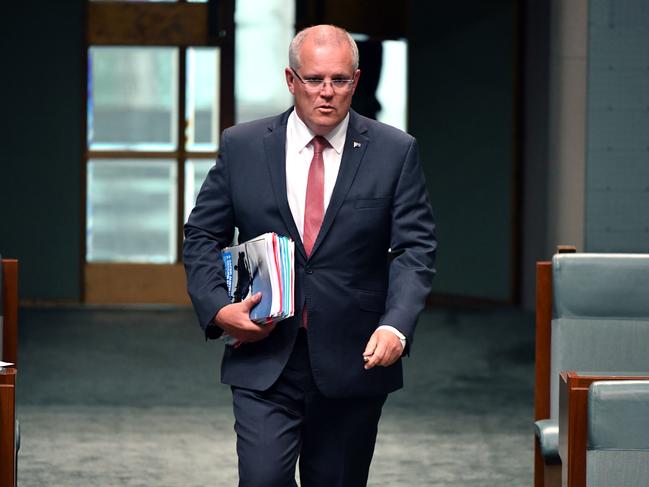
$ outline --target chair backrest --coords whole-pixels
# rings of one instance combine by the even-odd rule
[[[621,486],[625,485],[640,486],[649,486],[649,381],[608,381],[594,382],[589,389],[588,412],[587,487]]]
[[[552,335],[551,341],[550,414],[551,419],[558,419],[559,373],[565,370],[623,372],[645,372],[649,370],[649,270],[649,254],[556,254],[552,262],[553,306]]]

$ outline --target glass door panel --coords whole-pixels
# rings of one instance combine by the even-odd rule
[[[382,42],[382,67],[376,92],[376,96],[381,106],[381,110],[377,113],[377,120],[401,129],[407,132],[407,93],[408,79],[407,53],[408,45],[407,40],[387,40]]]
[[[284,0],[237,0],[235,15],[236,29],[235,33],[237,49],[235,55],[236,74],[235,78],[236,118],[237,123],[248,121],[281,113],[292,105],[292,97],[285,84],[284,69],[288,63],[288,47],[294,35],[295,15],[295,4]]]
[[[129,150],[162,151],[175,150],[177,143],[177,132],[178,106],[177,101],[178,49],[164,47],[111,47],[96,46],[89,49],[88,70],[88,144],[90,150]]]
[[[220,48],[188,48],[187,53],[187,69],[186,108],[185,112],[186,122],[186,151],[216,151],[218,146],[220,107],[219,101],[220,85]]]
[[[83,207],[86,225],[84,244],[84,300],[89,303],[189,303],[181,257],[183,224],[194,205],[197,192],[218,154],[219,132],[234,120],[234,0],[220,0],[216,10],[189,0],[166,3],[146,0],[98,2],[88,2],[86,61],[86,148],[83,167],[86,190]],[[211,31],[216,26],[217,37]]]
[[[87,182],[87,262],[176,263],[177,166],[175,160],[126,160],[101,159],[88,161]]]
[[[184,206],[185,210],[184,221],[186,221],[195,204],[198,193],[210,169],[215,163],[211,160],[188,160],[185,165],[185,202]]]

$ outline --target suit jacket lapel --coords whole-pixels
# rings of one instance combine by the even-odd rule
[[[358,168],[366,150],[369,140],[364,134],[368,131],[362,121],[354,111],[350,110],[350,118],[339,171],[329,204],[327,208],[321,228],[311,253],[311,257],[316,253],[320,245],[325,238],[355,178]]]
[[[306,253],[288,203],[286,181],[286,128],[288,117],[292,109],[272,120],[274,121],[268,127],[269,132],[264,138],[264,143],[267,161],[270,177],[270,184],[273,189],[277,203],[278,210],[295,244],[297,250],[306,260]]]

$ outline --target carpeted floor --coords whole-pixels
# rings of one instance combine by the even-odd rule
[[[19,459],[19,487],[68,486],[158,486],[162,487],[237,486],[236,463],[229,388],[218,383],[221,343],[204,341],[192,311],[184,309],[130,309],[55,308],[21,310],[17,407],[22,429],[22,444]],[[533,315],[513,310],[466,311],[438,310],[422,315],[410,359],[406,359],[406,388],[392,395],[384,409],[369,484],[376,487],[429,486],[526,486],[532,484]]]

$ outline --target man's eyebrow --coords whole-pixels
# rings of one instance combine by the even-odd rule
[[[331,79],[344,79],[348,80],[353,78],[353,74],[351,75],[342,72],[338,72],[331,75]],[[305,73],[301,75],[305,79],[324,79],[327,77],[320,73]]]

